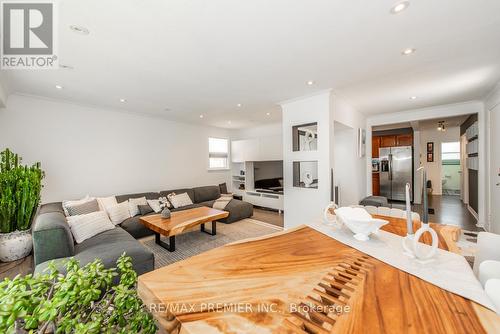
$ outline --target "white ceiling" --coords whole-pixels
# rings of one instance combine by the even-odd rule
[[[161,116],[170,119],[233,128],[238,128],[281,120],[278,102],[330,88],[347,98],[358,110],[366,114],[383,113],[480,98],[500,79],[500,0],[412,0],[408,9],[396,15],[388,13],[396,0],[362,0],[246,0],[190,0],[163,1],[143,0],[61,0],[59,10],[59,56],[61,63],[73,66],[73,70],[37,71],[1,71],[10,91],[43,96]],[[80,25],[90,29],[90,34],[86,36],[76,34],[69,29],[69,25]],[[400,51],[409,47],[417,48],[416,54],[402,56]],[[64,86],[63,90],[54,89],[55,83]],[[313,85],[306,85],[307,80],[315,80]],[[418,96],[418,100],[409,100],[412,95]],[[126,103],[119,103],[120,98],[128,99]]]
[[[374,131],[381,131],[397,129],[406,128],[412,127],[415,130],[433,129],[437,129],[438,125],[438,122],[444,122],[446,128],[454,127],[458,127],[467,120],[470,115],[461,115],[459,116],[431,119],[425,120],[412,122],[408,122],[376,126],[371,129]]]

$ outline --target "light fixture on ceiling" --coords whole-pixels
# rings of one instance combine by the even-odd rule
[[[310,80],[305,83],[308,83],[306,84],[310,86],[314,84],[314,81],[312,80]]]
[[[242,106],[241,102],[240,104],[239,102],[236,106],[239,108],[243,107]]]
[[[83,35],[89,35],[89,33],[90,33],[88,29],[82,26],[74,25],[70,25],[69,29],[76,33]]]
[[[61,64],[59,64],[59,68],[63,69],[67,69],[71,70],[75,68],[69,65]]]
[[[229,124],[233,124],[232,123],[230,120],[226,122]]]
[[[167,112],[171,111],[171,109],[167,107],[168,108],[164,108],[164,111],[168,111]]]
[[[269,116],[272,114],[269,112],[267,112],[266,115]]]
[[[390,12],[393,14],[397,14],[403,11],[409,7],[410,3],[409,1],[402,1],[397,3],[391,8]]]
[[[125,103],[127,100],[123,98],[122,97],[119,101],[122,103]]]
[[[417,96],[412,96],[411,95],[410,100],[416,100],[417,98]]]
[[[204,115],[199,115],[199,118],[202,119],[204,118]]]
[[[407,55],[411,55],[411,54],[415,53],[416,49],[414,48],[407,48],[405,49],[401,52],[403,56],[404,55],[407,56]]]
[[[442,132],[446,131],[445,123],[444,121],[440,121],[438,122],[438,126],[437,130],[440,131],[444,131]]]
[[[63,86],[59,85],[55,85],[55,88],[60,90],[63,89]]]

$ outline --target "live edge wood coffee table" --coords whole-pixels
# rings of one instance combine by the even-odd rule
[[[171,252],[175,251],[175,236],[182,233],[188,229],[200,225],[200,231],[212,235],[216,235],[216,220],[226,218],[229,214],[228,212],[206,207],[200,207],[176,212],[172,212],[171,217],[167,219],[161,217],[161,214],[145,216],[140,218],[140,222],[155,233],[155,242],[166,249]],[[161,235],[169,237],[169,243],[161,241]],[[204,224],[212,222],[211,230],[207,231]]]

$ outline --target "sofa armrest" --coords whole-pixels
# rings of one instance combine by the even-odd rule
[[[49,212],[38,215],[35,220],[32,230],[33,244],[34,264],[35,266],[46,261],[60,258],[69,257],[74,255],[74,241],[69,226],[63,213],[59,212]]]

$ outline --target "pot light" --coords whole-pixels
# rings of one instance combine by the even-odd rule
[[[231,124],[232,122],[230,120],[226,123]]]
[[[266,115],[269,116],[272,114],[269,112],[267,112]]]
[[[390,12],[393,14],[397,14],[403,11],[409,7],[410,3],[409,1],[402,1],[398,3],[397,3],[391,8]]]
[[[402,51],[402,55],[409,55],[413,54],[416,50],[417,49],[412,48],[408,48]]]
[[[55,88],[60,90],[63,89],[63,86],[59,85],[55,85]]]
[[[87,35],[89,34],[89,30],[86,28],[82,26],[74,25],[72,25],[68,28],[74,32],[83,35]]]
[[[417,96],[411,96],[410,99],[412,100],[416,100],[417,98]]]
[[[204,115],[199,115],[199,118],[202,119],[204,118]]]
[[[307,85],[311,86],[312,85],[314,84],[314,81],[310,80],[308,82],[307,80]]]
[[[239,103],[236,105],[238,108],[242,107],[242,105],[243,104]]]
[[[123,98],[122,97],[119,101],[122,103],[125,103],[127,100]]]

